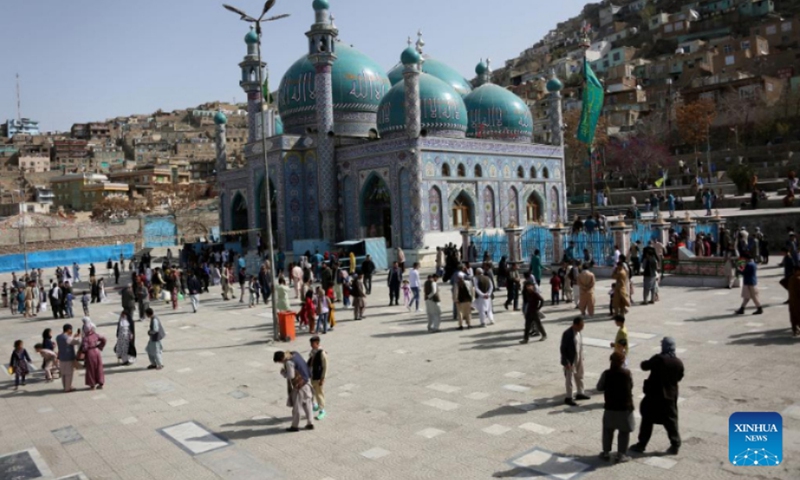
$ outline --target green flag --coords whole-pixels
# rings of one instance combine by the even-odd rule
[[[584,58],[584,66],[585,84],[582,101],[583,103],[581,119],[578,129],[577,136],[578,140],[589,145],[593,142],[598,121],[603,107],[604,97],[604,90],[602,85],[593,72],[588,62]]]
[[[268,75],[266,75],[262,87],[262,91],[263,97],[265,101],[269,106],[273,103],[273,99],[269,89],[269,79]]]

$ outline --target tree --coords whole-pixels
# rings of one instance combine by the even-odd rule
[[[607,166],[625,175],[635,178],[639,181],[647,181],[661,176],[659,171],[669,168],[673,162],[673,158],[664,144],[659,137],[640,133],[635,135],[613,142],[606,148],[606,162]]]
[[[91,215],[92,220],[103,223],[123,222],[126,218],[135,216],[145,211],[145,206],[126,197],[122,196],[112,196],[110,197],[105,197],[94,204]]]
[[[697,153],[698,147],[708,141],[710,127],[716,117],[716,108],[715,104],[712,100],[702,99],[691,103],[680,105],[676,111],[676,118],[677,126],[681,139],[687,144],[693,146]]]
[[[577,109],[573,109],[565,112],[564,116],[565,126],[564,138],[565,148],[565,167],[572,184],[571,189],[574,193],[576,182],[575,178],[578,173],[585,174],[586,166],[588,159],[588,146],[577,139],[577,133],[580,122],[581,114],[581,110]],[[594,148],[599,149],[605,147],[609,140],[607,132],[608,126],[607,120],[605,116],[601,116],[597,126],[594,143]]]
[[[202,211],[199,207],[204,199],[208,198],[209,185],[192,183],[182,184],[170,183],[156,186],[152,195],[151,205],[155,210],[160,210],[170,216],[174,217],[176,225],[183,236],[204,236],[209,231],[202,218]]]

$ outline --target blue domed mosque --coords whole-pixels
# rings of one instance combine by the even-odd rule
[[[217,175],[220,192],[221,231],[236,235],[246,232],[252,247],[259,230],[265,230],[267,212],[271,215],[277,249],[305,251],[310,241],[322,246],[349,239],[384,237],[388,245],[410,251],[412,260],[447,242],[460,243],[460,231],[467,228],[489,231],[513,225],[551,224],[567,220],[562,140],[557,138],[554,146],[532,144],[533,122],[529,106],[512,92],[491,82],[490,62],[480,61],[475,70],[476,80],[471,82],[453,68],[425,53],[422,37],[399,53],[400,62],[388,72],[354,47],[340,41],[328,0],[313,0],[315,21],[306,35],[310,51],[294,63],[283,76],[274,103],[265,108],[257,69],[267,67],[257,61],[258,36],[252,31],[245,36],[248,52],[241,64],[241,85],[248,97],[249,142],[245,148],[246,167],[226,171],[225,116],[217,114]],[[561,131],[560,82],[553,77],[547,85],[551,98],[553,131]],[[265,183],[262,143],[262,121],[266,129],[269,178]]]

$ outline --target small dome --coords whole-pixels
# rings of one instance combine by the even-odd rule
[[[314,0],[312,6],[315,11],[328,10],[330,9],[330,6],[328,0]]]
[[[487,83],[475,89],[475,90],[463,99],[469,114],[469,128],[467,132],[467,137],[517,141],[530,141],[533,133],[533,122],[530,110],[523,100],[508,90],[492,83]]]
[[[409,46],[402,52],[401,57],[401,63],[404,65],[410,65],[419,64],[421,60],[421,56],[413,47]]]
[[[425,55],[422,67],[422,71],[443,81],[450,86],[463,97],[472,91],[471,83],[460,74],[456,70],[442,62]],[[388,78],[393,86],[403,81],[403,74],[404,66],[402,64],[395,66],[388,74]]]
[[[220,111],[218,111],[214,116],[214,123],[217,125],[223,125],[227,124],[227,118],[225,114]]]
[[[467,111],[462,98],[453,88],[441,80],[431,75],[423,73],[419,75],[421,111],[421,128],[426,131],[429,135],[459,138],[463,138],[467,129]],[[406,122],[405,109],[405,83],[401,82],[392,87],[384,98],[380,105],[378,113],[378,129],[381,136],[405,131]]]
[[[557,92],[563,89],[563,83],[556,77],[554,77],[549,80],[548,81],[546,85],[548,92]]]
[[[488,66],[485,62],[481,61],[476,67],[475,69],[475,73],[480,76],[480,75],[484,75],[488,70]]]
[[[253,45],[258,43],[259,39],[257,34],[253,28],[251,28],[249,32],[246,34],[245,39],[245,43],[249,45]]]

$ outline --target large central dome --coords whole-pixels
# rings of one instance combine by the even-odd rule
[[[380,102],[391,87],[384,70],[375,62],[352,47],[341,42],[337,42],[335,48],[336,59],[332,69],[332,89],[335,123],[335,133],[359,136],[368,135],[370,130],[376,127],[376,115]],[[287,132],[297,134],[306,133],[307,128],[316,125],[315,67],[306,54],[292,65],[282,79],[279,90],[278,107]]]

